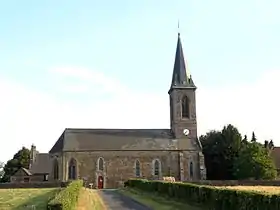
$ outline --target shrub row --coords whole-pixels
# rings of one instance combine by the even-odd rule
[[[243,191],[224,188],[216,188],[212,186],[207,186],[199,185],[188,183],[183,183],[177,182],[175,183],[158,181],[154,181],[139,179],[130,179],[125,183],[125,187],[126,186],[148,192],[156,193],[162,196],[165,196],[174,199],[179,200],[182,202],[199,204],[210,210],[280,210],[280,195],[271,195],[259,192]]]
[[[62,189],[52,200],[48,203],[47,208],[49,210],[74,210],[76,207],[78,199],[79,193],[83,186],[83,184],[82,180],[77,180],[72,182],[67,186],[68,187]]]

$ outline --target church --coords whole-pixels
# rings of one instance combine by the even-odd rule
[[[90,183],[96,188],[116,188],[123,185],[123,182],[130,178],[136,177],[150,179],[161,179],[165,176],[171,176],[180,181],[204,179],[206,174],[201,145],[197,135],[196,100],[196,87],[192,78],[187,74],[180,34],[178,32],[178,38],[171,84],[168,92],[170,104],[170,129],[84,129],[66,128],[50,150],[49,153],[39,153],[34,145],[32,145],[31,152],[30,165],[29,169],[22,168],[11,178],[11,182],[70,181],[68,180],[83,179]]]

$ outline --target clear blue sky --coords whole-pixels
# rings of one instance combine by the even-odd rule
[[[167,88],[167,83],[170,79],[172,64],[169,58],[174,56],[178,18],[179,17],[185,53],[196,80],[211,85],[217,85],[224,83],[244,82],[255,79],[258,75],[268,67],[274,67],[279,59],[280,38],[279,18],[279,3],[275,0],[257,1],[253,0],[241,1],[203,0],[150,1],[146,0],[140,1],[97,1],[91,0],[67,1],[61,0],[35,1],[2,1],[0,11],[0,54],[1,72],[10,77],[43,89],[45,85],[45,71],[49,66],[58,65],[80,65],[104,71],[130,85],[138,86],[142,88]]]
[[[113,78],[129,89],[139,93],[150,92],[167,98],[167,93],[171,80],[177,35],[177,22],[180,18],[180,29],[185,55],[190,70],[197,85],[206,89],[223,89],[227,87],[242,87],[257,81],[272,70],[279,72],[280,68],[279,50],[280,46],[280,1],[274,0],[248,0],[244,1],[202,0],[147,0],[137,1],[129,0],[109,1],[81,0],[77,1],[55,0],[35,0],[17,1],[1,1],[0,12],[0,78],[11,83],[27,88],[63,101],[72,99],[81,103],[87,103],[88,98],[83,95],[65,93],[58,91],[58,87],[52,83],[53,75],[49,73],[50,69],[61,66],[85,68],[100,72]],[[206,100],[205,104],[199,105],[207,110],[208,102],[213,104],[219,102]],[[11,111],[16,110],[20,113],[24,112],[18,103]],[[203,116],[202,110],[199,115],[201,121],[211,116]],[[165,116],[165,125],[169,125],[168,112]],[[214,127],[208,123],[203,131]],[[12,121],[8,129],[16,129]],[[68,126],[60,123],[60,129]],[[2,124],[6,123],[6,118],[2,118]],[[33,130],[26,123],[26,129]],[[235,98],[235,103],[243,103]],[[251,128],[261,128],[261,124]],[[76,79],[69,78],[68,83]],[[228,93],[221,93],[220,96],[224,96]],[[169,107],[167,102],[163,107]],[[261,131],[265,137],[266,131]],[[31,134],[27,133],[25,139]],[[2,95],[7,90],[2,90]],[[53,136],[60,135],[56,132]],[[26,139],[26,144],[31,143]]]

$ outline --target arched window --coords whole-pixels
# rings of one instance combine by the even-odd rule
[[[141,175],[140,162],[141,161],[137,160],[135,162],[135,173],[136,177],[140,177]]]
[[[68,179],[73,180],[77,179],[77,167],[76,160],[72,158],[69,163],[68,166]]]
[[[193,178],[193,162],[190,162],[190,167],[189,165],[190,169],[189,167],[190,173],[190,178]]]
[[[103,171],[104,169],[104,160],[101,156],[100,159],[99,157],[97,163],[98,169],[99,171]]]
[[[53,174],[54,180],[58,180],[59,178],[59,168],[58,161],[56,158],[53,162]]]
[[[189,104],[189,100],[187,96],[184,96],[182,100],[181,106],[182,112],[182,118],[189,118],[190,116]]]
[[[161,164],[159,160],[157,158],[155,161],[154,159],[153,166],[153,175],[156,176],[160,176],[161,170]]]

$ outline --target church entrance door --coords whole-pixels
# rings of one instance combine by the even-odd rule
[[[103,176],[98,176],[98,189],[103,189],[104,187],[104,183]]]

